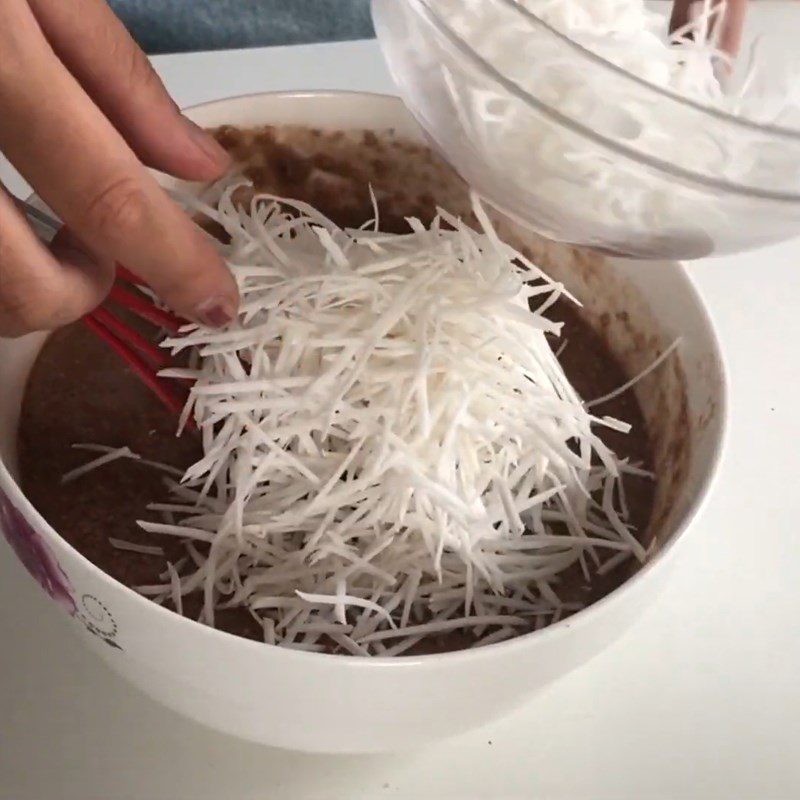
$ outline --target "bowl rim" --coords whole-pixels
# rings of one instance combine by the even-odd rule
[[[301,661],[312,660],[319,663],[324,659],[343,668],[411,669],[443,662],[447,664],[474,662],[504,654],[509,655],[520,650],[564,636],[572,629],[586,626],[595,616],[616,605],[655,571],[663,570],[674,555],[678,542],[685,539],[687,531],[708,499],[719,472],[729,433],[729,377],[716,327],[695,283],[681,263],[673,262],[675,276],[695,305],[708,335],[711,356],[719,377],[715,424],[716,432],[709,457],[709,465],[699,484],[695,497],[671,536],[650,560],[616,588],[585,608],[546,627],[481,647],[421,655],[390,657],[383,656],[359,657],[348,655],[301,651],[267,644],[204,625],[157,604],[106,573],[66,541],[44,518],[29,500],[3,460],[0,458],[0,491],[5,492],[12,504],[35,522],[38,529],[55,538],[65,550],[100,581],[112,585],[143,611],[159,614],[165,622],[185,626],[186,631],[209,636],[224,644],[264,655]],[[399,107],[409,113],[398,96],[369,92],[325,90],[301,90],[246,93],[184,107],[182,111],[189,114],[247,99],[256,99],[289,104],[318,99],[378,102]],[[37,197],[33,193],[27,200]]]
[[[777,191],[739,184],[686,169],[603,136],[539,100],[516,82],[507,77],[478,53],[461,37],[446,24],[438,13],[431,8],[431,0],[410,0],[410,5],[438,31],[465,58],[479,68],[505,90],[529,107],[579,136],[634,163],[678,179],[688,185],[696,184],[720,192],[783,204],[800,203],[800,192]],[[604,68],[658,93],[665,97],[720,119],[727,124],[738,126],[748,130],[771,133],[800,142],[800,131],[761,125],[709,108],[657,86],[615,65],[570,39],[513,0],[498,0],[523,15],[530,21],[540,25],[582,55]]]

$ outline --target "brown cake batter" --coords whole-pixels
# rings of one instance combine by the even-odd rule
[[[62,485],[60,476],[92,457],[71,447],[76,443],[92,443],[118,447],[127,446],[143,457],[185,468],[200,455],[199,442],[191,435],[175,438],[176,420],[108,348],[79,323],[52,334],[32,370],[23,406],[19,434],[20,465],[23,490],[49,523],[73,546],[104,571],[129,587],[157,583],[168,559],[174,563],[185,554],[179,539],[142,532],[135,520],[149,517],[145,505],[168,497],[162,473],[130,460],[115,462],[72,483]],[[416,216],[425,221],[434,216],[436,201],[463,214],[463,186],[427,149],[395,139],[392,135],[326,133],[300,128],[240,131],[225,127],[217,132],[218,139],[231,150],[260,189],[308,201],[342,225],[358,226],[373,215],[367,186],[372,185],[380,203],[382,230],[402,232],[406,229],[405,216]],[[587,399],[605,394],[628,379],[603,342],[567,303],[561,302],[552,314],[566,323],[562,336],[568,343],[560,359],[577,392]],[[619,454],[649,467],[651,453],[642,413],[632,391],[606,403],[601,412],[632,423],[633,431],[627,435],[604,430],[603,440]],[[590,601],[608,593],[629,574],[623,567],[587,586],[578,568],[562,577],[558,592],[563,598]],[[632,520],[638,531],[646,530],[654,495],[653,481],[630,477],[625,484]],[[217,626],[233,633],[260,639],[263,631],[243,608],[217,614]],[[165,558],[122,551],[109,544],[109,537],[163,547]],[[454,649],[469,645],[469,637],[451,634],[426,643],[426,650]],[[199,596],[184,602],[185,613],[195,616],[201,605]]]

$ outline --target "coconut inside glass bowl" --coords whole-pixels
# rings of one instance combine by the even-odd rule
[[[70,448],[79,439],[107,448],[128,446],[150,458],[168,441],[175,464],[174,424],[102,350],[102,345],[73,330],[0,343],[0,377],[6,389],[0,408],[2,527],[24,565],[71,617],[89,645],[116,669],[158,701],[219,730],[264,743],[307,751],[368,752],[418,746],[483,723],[517,706],[532,692],[582,663],[613,641],[634,619],[663,582],[674,548],[705,496],[716,468],[725,420],[724,382],[717,343],[702,306],[681,268],[674,264],[625,265],[542,241],[497,218],[496,233],[585,303],[568,328],[576,334],[561,355],[595,341],[601,371],[617,369],[630,378],[652,366],[679,337],[681,347],[639,381],[629,396],[653,474],[645,524],[636,533],[647,552],[642,564],[629,559],[609,569],[614,582],[596,588],[579,610],[567,604],[538,624],[531,615],[527,627],[503,631],[506,619],[484,632],[469,630],[467,640],[437,639],[430,648],[392,655],[377,648],[369,658],[356,657],[318,640],[291,641],[282,628],[274,644],[265,643],[268,625],[253,633],[218,613],[219,630],[197,622],[203,605],[173,610],[166,596],[160,606],[124,584],[140,584],[128,571],[145,572],[158,554],[117,548],[109,541],[131,538],[149,500],[158,500],[162,477],[145,465],[114,462],[62,488],[61,473],[86,461],[87,453]],[[213,103],[190,111],[197,123],[221,130],[254,181],[280,190],[290,186],[349,225],[372,211],[370,182],[387,226],[401,225],[405,215],[431,216],[437,203],[468,219],[472,208],[464,185],[424,147],[420,131],[396,99],[371,95],[306,93],[255,96]],[[365,608],[351,608],[345,621],[355,643],[392,645],[398,636],[387,622],[371,640],[354,634]],[[73,367],[87,379],[82,386],[66,386]],[[300,599],[323,614],[318,597]],[[591,371],[586,365],[575,373],[575,383]],[[395,605],[396,627],[403,613]],[[332,614],[325,631],[338,622]]]
[[[381,46],[403,98],[441,154],[492,204],[545,237],[629,257],[686,259],[736,252],[794,237],[800,229],[800,112],[795,55],[768,37],[752,58],[745,50],[733,75],[702,41],[724,4],[705,2],[706,19],[674,46],[667,40],[667,18],[642,2],[542,3],[535,0],[435,0],[373,0],[373,14]]]

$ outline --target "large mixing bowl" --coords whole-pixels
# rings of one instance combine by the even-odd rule
[[[32,507],[17,483],[17,427],[26,378],[46,337],[43,333],[0,342],[0,525],[22,564],[65,611],[64,619],[98,655],[150,697],[212,728],[265,744],[308,751],[363,752],[415,747],[480,725],[515,708],[542,687],[589,660],[623,633],[657,595],[685,533],[705,498],[717,466],[725,422],[725,387],[717,341],[703,306],[682,268],[674,263],[614,262],[544,242],[501,224],[500,234],[515,242],[586,302],[586,316],[603,334],[630,373],[638,372],[678,335],[682,337],[681,353],[639,384],[638,393],[652,437],[659,480],[652,528],[658,546],[652,560],[606,598],[549,628],[479,649],[418,657],[368,658],[294,651],[241,638],[206,627],[155,604],[106,575],[75,550]],[[418,127],[397,98],[359,94],[304,93],[260,95],[217,102],[191,109],[190,116],[202,125],[300,124],[318,128],[384,131],[419,142],[424,140]],[[441,199],[447,191],[439,173],[412,190],[407,175],[424,175],[430,160],[417,169],[397,161],[406,192],[419,191]],[[458,191],[445,199],[450,207],[467,201],[463,188],[454,176]]]

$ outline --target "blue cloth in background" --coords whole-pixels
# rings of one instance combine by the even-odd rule
[[[150,53],[176,52],[367,38],[373,35],[368,0],[110,0],[111,5],[143,48]]]

